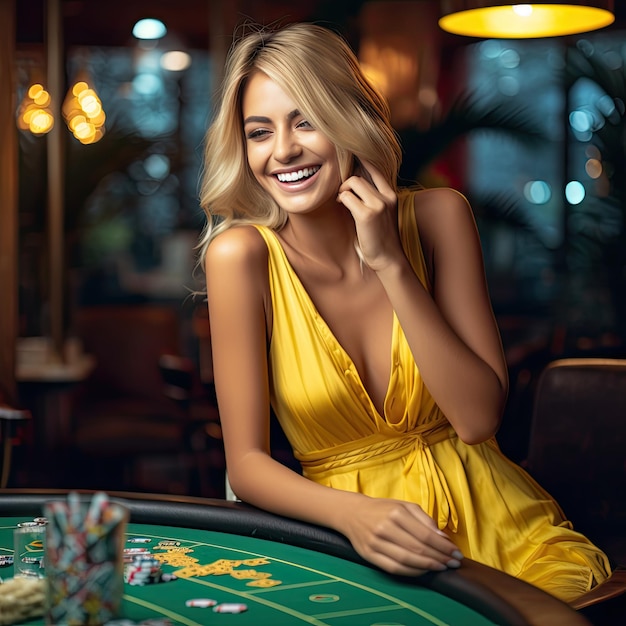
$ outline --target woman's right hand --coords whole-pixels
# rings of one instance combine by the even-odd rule
[[[399,500],[371,498],[366,496],[360,496],[358,502],[352,501],[349,508],[350,514],[342,519],[341,531],[350,541],[355,549],[363,558],[391,574],[408,575],[421,575],[428,571],[439,571],[460,566],[461,553],[444,532],[438,529],[434,521],[416,504]]]

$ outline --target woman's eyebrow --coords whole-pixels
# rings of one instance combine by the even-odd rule
[[[263,116],[250,116],[244,119],[244,124],[253,123],[269,123],[272,121],[268,118]]]
[[[271,123],[270,118],[263,116],[250,116],[244,119],[244,125],[250,123]],[[287,115],[287,119],[290,121],[302,114],[298,109],[295,109]]]

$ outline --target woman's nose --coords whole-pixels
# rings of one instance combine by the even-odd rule
[[[287,162],[299,155],[301,151],[301,147],[296,140],[295,136],[290,131],[281,131],[276,133],[276,139],[274,147],[274,156],[278,161]]]

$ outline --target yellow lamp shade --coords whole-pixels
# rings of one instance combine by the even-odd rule
[[[442,0],[443,16],[439,21],[440,28],[450,33],[479,38],[536,38],[561,36],[586,32],[606,27],[614,22],[613,1],[609,0],[594,2],[579,2],[575,0],[565,3],[529,2],[490,2],[483,0]]]

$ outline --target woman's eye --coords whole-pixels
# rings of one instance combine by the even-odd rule
[[[298,128],[304,128],[311,129],[313,128],[311,124],[306,120],[302,120],[295,126]]]
[[[250,131],[246,134],[247,138],[252,140],[256,139],[260,139],[266,136],[270,132],[266,129],[255,129]]]

